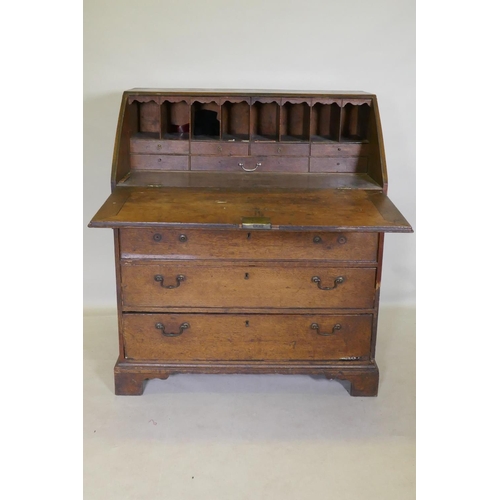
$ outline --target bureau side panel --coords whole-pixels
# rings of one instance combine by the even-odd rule
[[[121,273],[120,256],[121,252],[120,247],[120,229],[113,229],[114,237],[115,261],[116,285],[117,307],[118,318],[119,346],[119,356],[118,360],[121,361],[125,359],[124,345],[123,340],[123,315],[122,317],[123,308],[121,280]]]
[[[384,244],[384,233],[379,233],[378,249],[378,253],[377,257],[378,263],[376,273],[375,293],[374,300],[374,308],[375,310],[373,318],[372,328],[371,351],[371,358],[374,359],[375,357],[377,334],[378,322],[379,300],[380,300],[380,292],[382,273],[383,250]]]

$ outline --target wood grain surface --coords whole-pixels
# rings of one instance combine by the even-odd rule
[[[369,359],[372,315],[299,315],[169,314],[124,314],[123,319],[125,353],[126,359],[133,360],[194,361],[239,360],[322,360]],[[165,336],[163,332],[170,334],[179,334],[180,326],[186,323],[190,326],[175,337]],[[317,324],[321,330],[311,329],[312,324]],[[157,323],[163,325],[163,330],[156,327]]]
[[[375,268],[338,268],[321,265],[294,264],[280,265],[269,263],[252,263],[196,261],[170,262],[140,261],[126,261],[121,265],[123,310],[134,310],[134,306],[177,307],[223,307],[234,308],[241,307],[254,308],[273,307],[296,308],[373,308],[375,286]],[[321,290],[311,279],[316,276],[320,277],[322,287],[332,287],[338,277],[343,277],[343,283],[331,290]],[[168,286],[175,286],[179,275],[185,277],[176,288],[164,288]],[[164,287],[160,282],[155,280],[155,276],[162,276]]]
[[[360,190],[254,189],[178,188],[117,187],[91,221],[90,227],[148,226],[191,226],[232,229],[240,227],[242,217],[264,216],[270,218],[274,229],[347,231],[364,232],[411,232],[412,228],[384,193]]]
[[[232,231],[221,231],[189,229],[190,230],[141,228],[121,228],[120,233],[122,258],[195,259],[289,260],[329,260],[355,262],[377,262],[378,233],[358,233],[308,232],[280,232],[238,230]]]

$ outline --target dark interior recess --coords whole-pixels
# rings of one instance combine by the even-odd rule
[[[192,106],[192,125],[193,129],[192,136],[195,140],[220,140],[220,106],[215,102],[204,103],[194,102]]]

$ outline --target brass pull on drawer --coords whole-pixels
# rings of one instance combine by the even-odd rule
[[[162,330],[162,335],[166,336],[167,337],[176,337],[181,335],[184,331],[190,327],[189,323],[185,322],[180,325],[179,329],[179,333],[167,333],[163,324],[163,323],[158,322],[160,323],[156,323],[155,328],[161,330]]]
[[[320,325],[317,323],[312,323],[310,327],[311,329],[316,330],[318,335],[325,336],[330,336],[335,334],[336,332],[342,328],[340,323],[335,324],[332,328],[332,332],[330,333],[324,333],[320,331]]]
[[[244,163],[245,162],[239,162],[238,165],[241,168],[246,172],[252,172],[258,169],[262,164],[261,162],[257,162],[255,168],[251,169],[245,168]]]
[[[163,288],[172,289],[179,287],[182,281],[183,281],[187,278],[183,275],[181,274],[176,276],[176,280],[177,284],[173,285],[164,285],[164,279],[163,275],[155,275],[154,277],[154,281],[161,283],[160,284]]]
[[[327,290],[331,290],[336,289],[338,285],[342,284],[345,280],[345,278],[341,276],[337,277],[334,281],[334,285],[330,287],[322,287],[321,284],[321,278],[317,276],[313,276],[311,280],[312,282],[316,283],[319,289],[327,291]]]

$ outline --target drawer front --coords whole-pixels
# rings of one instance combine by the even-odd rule
[[[239,172],[246,171],[250,172],[255,171],[261,172],[267,171],[308,172],[309,158],[291,157],[287,158],[279,157],[234,157],[224,158],[205,156],[191,156],[191,170],[229,171]]]
[[[349,144],[337,143],[333,144],[329,143],[311,143],[311,156],[338,156],[342,157],[357,156],[366,156],[369,152],[369,144]]]
[[[179,230],[169,229],[142,229],[120,229],[120,246],[122,258],[215,259],[272,260],[328,260],[377,262],[378,233],[286,232],[246,231],[248,230],[233,231]]]
[[[151,170],[149,169],[160,170],[188,170],[189,166],[189,156],[159,155],[131,155],[130,158],[131,168],[139,170],[144,169]]]
[[[135,307],[211,307],[268,308],[372,308],[374,303],[375,268],[336,268],[324,266],[282,266],[260,263],[237,264],[225,261],[217,264],[188,262],[190,261],[157,263],[153,261],[141,261],[133,262],[125,261],[122,265],[122,297],[124,309],[131,310]]]
[[[367,158],[363,157],[341,158],[342,157],[332,158],[324,157],[326,158],[311,158],[310,163],[310,172],[342,172],[363,173],[367,171]]]
[[[252,154],[257,156],[262,155],[266,156],[269,155],[300,156],[309,156],[309,144],[278,144],[274,143],[270,144],[260,143],[252,143],[251,150]]]
[[[126,358],[136,360],[181,361],[244,361],[329,360],[364,359],[369,358],[372,321],[372,315],[280,315],[150,314],[123,314],[123,332]]]
[[[249,147],[248,143],[241,143],[211,142],[193,142],[191,144],[191,154],[200,155],[218,155],[241,156],[248,156],[249,152]]]
[[[131,138],[130,143],[130,150],[132,154],[189,154],[189,140],[161,140],[141,139]]]

